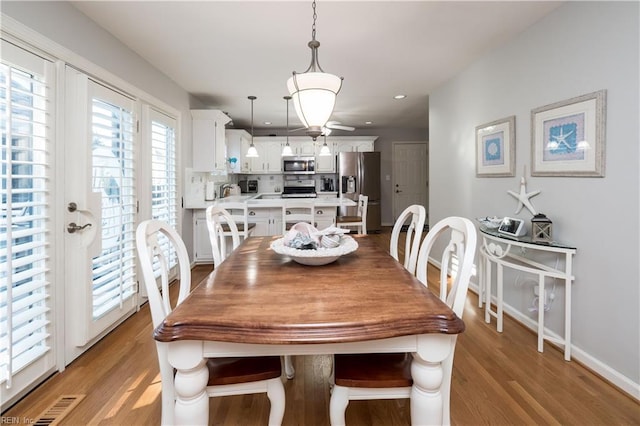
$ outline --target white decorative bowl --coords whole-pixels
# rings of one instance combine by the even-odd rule
[[[322,247],[314,250],[303,250],[297,249],[284,245],[284,238],[279,238],[271,243],[271,249],[277,253],[282,255],[286,255],[290,257],[296,262],[305,265],[314,266],[325,265],[333,262],[341,256],[354,252],[358,247],[358,243],[352,237],[346,236],[342,236],[339,247],[331,248],[326,248]]]
[[[495,217],[489,217],[477,218],[476,220],[487,228],[490,229],[498,229],[503,219],[498,217],[493,216]]]

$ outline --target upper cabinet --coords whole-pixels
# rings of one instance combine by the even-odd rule
[[[220,110],[191,110],[192,120],[193,156],[193,170],[200,172],[227,172],[225,125],[232,120]]]
[[[369,152],[374,151],[374,142],[378,137],[349,137],[348,139],[343,137],[333,141],[335,149],[335,153],[344,152]]]
[[[292,149],[293,155],[300,156],[315,156],[315,145],[314,141],[310,138],[306,136],[303,141],[289,137],[289,144]],[[283,148],[286,143],[286,138],[282,138],[285,140],[282,144]]]
[[[240,129],[226,129],[226,137],[227,155],[229,160],[228,165],[229,173],[250,173],[251,169],[250,158],[246,158],[246,154],[251,142],[251,135],[246,130]]]
[[[251,173],[269,173],[267,174],[281,173],[282,169],[282,161],[281,157],[282,147],[281,142],[271,137],[254,137],[254,146],[256,147],[259,157],[250,159],[251,169]]]
[[[378,138],[375,136],[352,136],[354,137],[327,138],[327,145],[331,152],[331,156],[320,156],[320,151],[324,143],[324,139],[321,143],[320,138],[316,143],[316,173],[334,173],[337,171],[336,164],[336,155],[341,152],[369,152],[374,151],[374,141]]]
[[[253,137],[255,147],[258,152],[259,158],[247,158],[246,154],[251,141],[251,135],[244,130],[228,129],[226,133],[227,145],[227,154],[230,160],[237,158],[235,165],[229,162],[229,173],[257,174],[277,174],[282,172],[282,150],[286,143],[286,137],[278,136],[274,137],[268,136]],[[378,138],[375,136],[351,136],[336,138],[327,138],[327,145],[331,152],[331,156],[320,156],[320,151],[324,143],[324,139],[320,138],[315,142],[307,136],[294,136],[289,138],[289,142],[293,155],[302,156],[316,156],[316,173],[336,173],[336,154],[340,152],[362,152],[374,150],[374,141]]]

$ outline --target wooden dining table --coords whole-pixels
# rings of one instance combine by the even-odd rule
[[[191,294],[154,331],[155,340],[169,343],[169,361],[176,370],[175,383],[176,399],[175,424],[208,425],[209,407],[206,386],[208,374],[204,359],[211,357],[272,355],[302,355],[348,353],[413,352],[412,368],[411,415],[413,424],[440,424],[442,420],[442,363],[455,345],[455,336],[464,331],[464,324],[447,305],[432,293],[387,252],[366,236],[354,236],[359,246],[355,252],[342,256],[332,263],[320,266],[306,266],[273,251],[269,244],[279,237],[249,237],[218,267],[192,290]]]

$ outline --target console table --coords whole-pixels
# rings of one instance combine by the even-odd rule
[[[570,362],[571,352],[571,286],[574,279],[572,272],[572,264],[573,256],[576,252],[576,248],[562,243],[555,242],[535,242],[528,236],[515,238],[500,233],[496,230],[481,226],[482,244],[480,251],[481,256],[479,276],[479,303],[481,308],[483,291],[485,306],[485,321],[490,324],[492,315],[497,319],[497,332],[503,332],[503,268],[506,267],[538,276],[538,351],[543,352],[543,344],[545,339],[564,346],[564,359]],[[555,278],[564,283],[565,291],[565,328],[564,339],[546,335],[544,329],[545,277]],[[539,251],[556,253],[560,256],[564,256],[564,269],[549,266],[525,257],[527,251]],[[491,308],[492,266],[495,262],[496,268],[497,299],[495,312]]]

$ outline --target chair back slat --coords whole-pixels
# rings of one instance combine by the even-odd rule
[[[427,283],[427,271],[429,260],[440,262],[440,298],[461,318],[464,311],[464,304],[473,268],[477,239],[477,233],[474,225],[469,219],[460,217],[448,217],[440,221],[429,230],[419,250],[416,276],[426,287]],[[432,251],[438,240],[446,240],[446,243],[439,243],[445,247],[439,257]],[[449,275],[452,281],[451,289],[447,292]]]
[[[230,235],[232,238],[232,244],[233,250],[239,246],[240,242],[238,229],[234,220],[230,213],[226,209],[216,206],[209,206],[206,210],[206,217],[214,262],[214,268],[218,267],[227,257],[226,237]],[[227,233],[224,229],[225,225],[230,229]]]
[[[426,218],[426,211],[424,207],[420,205],[411,205],[402,212],[396,221],[392,230],[390,245],[390,253],[394,259],[399,260],[398,247],[399,241],[399,237],[403,227],[407,221],[409,222],[406,233],[405,244],[404,263],[404,267],[413,274],[415,274],[418,252],[420,246],[421,238]]]
[[[148,220],[141,222],[136,231],[136,244],[142,276],[149,300],[154,328],[158,326],[167,315],[188,296],[190,291],[191,279],[190,264],[187,251],[183,241],[177,232],[165,222],[158,220]],[[175,306],[171,306],[169,292],[170,256],[171,250],[175,251],[177,262],[176,266],[179,270],[180,286],[178,298]],[[160,267],[154,270],[154,263]]]

